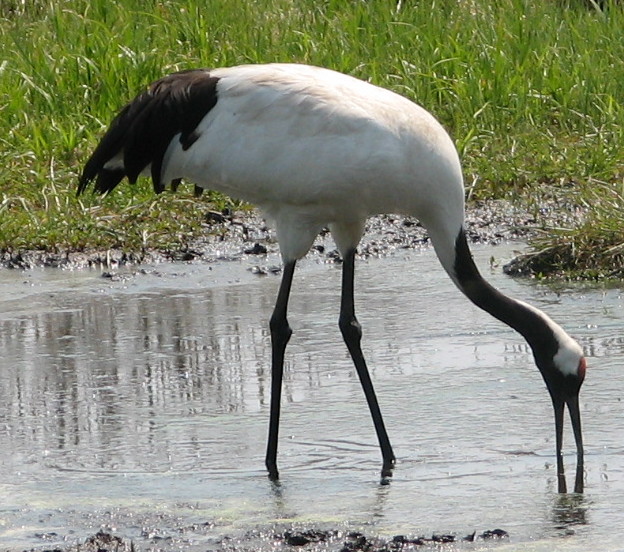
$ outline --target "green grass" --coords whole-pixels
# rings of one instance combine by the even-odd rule
[[[610,237],[574,247],[609,247],[624,242],[624,234],[618,231],[621,210],[609,211],[610,198],[624,183],[624,11],[613,3],[603,13],[580,2],[511,0],[443,0],[431,2],[340,0],[163,0],[6,0],[0,4],[0,252],[27,249],[75,250],[86,248],[181,248],[201,229],[202,213],[210,207],[224,207],[226,200],[213,194],[196,201],[191,192],[153,197],[149,182],[122,186],[107,198],[75,197],[76,180],[82,164],[118,108],[151,81],[171,71],[189,67],[277,61],[304,62],[330,67],[393,89],[421,103],[441,120],[455,139],[463,159],[468,193],[470,198],[540,196],[540,183],[554,184],[575,194],[590,207],[585,224],[594,231],[593,217],[612,221]],[[588,229],[582,226],[552,235],[553,243]]]

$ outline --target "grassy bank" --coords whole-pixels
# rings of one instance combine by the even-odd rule
[[[624,280],[624,187],[598,182],[593,182],[571,191],[567,194],[582,214],[575,223],[568,226],[552,226],[543,228],[531,241],[531,251],[515,259],[504,270],[510,274],[531,275],[541,277],[571,279],[600,280],[609,279]]]
[[[603,12],[561,2],[450,0],[429,2],[368,2],[353,0],[213,0],[204,3],[197,0],[6,0],[0,7],[0,250],[108,248],[180,248],[201,229],[202,214],[210,207],[223,208],[229,201],[212,194],[194,201],[191,190],[153,197],[149,182],[121,188],[109,198],[73,197],[80,167],[115,111],[147,83],[170,71],[189,67],[277,61],[305,62],[330,67],[390,88],[421,103],[441,120],[455,139],[463,159],[469,197],[540,197],[540,183],[552,184],[590,205],[586,226],[566,231],[564,243],[575,232],[602,232],[601,225],[592,224],[593,216],[610,221],[608,234],[594,241],[576,242],[574,255],[584,246],[611,248],[624,242],[619,209],[609,210],[624,178],[624,72],[623,9],[613,6]],[[555,244],[562,234],[556,232],[539,243],[541,250]]]

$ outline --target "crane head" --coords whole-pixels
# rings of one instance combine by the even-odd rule
[[[563,425],[565,405],[569,413],[577,450],[577,458],[576,475],[574,489],[574,493],[582,493],[584,485],[584,455],[579,400],[579,393],[586,375],[587,363],[580,346],[565,333],[565,339],[559,339],[559,348],[556,354],[549,360],[540,359],[536,355],[536,363],[543,376],[550,394],[554,410],[555,420],[556,450],[558,489],[559,493],[567,493],[567,487],[564,472],[562,449],[563,439]]]

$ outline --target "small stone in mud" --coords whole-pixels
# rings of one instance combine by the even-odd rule
[[[87,539],[83,545],[79,545],[75,548],[83,552],[118,552],[133,551],[135,548],[132,542],[128,543],[121,538],[102,531],[100,531],[95,535]]]
[[[206,222],[220,223],[224,223],[229,218],[231,218],[231,214],[227,214],[214,211],[209,211],[205,214],[204,218]]]
[[[244,250],[244,254],[255,255],[266,254],[267,250],[266,246],[256,242],[252,247]]]
[[[451,543],[455,542],[456,537],[453,535],[438,535],[434,534],[433,536],[432,534],[432,541],[438,543]]]
[[[426,543],[426,539],[419,537],[413,538],[409,538],[403,535],[397,535],[393,537],[392,542],[394,544],[404,545],[406,544],[423,545]]]
[[[295,546],[302,546],[310,543],[311,541],[306,536],[299,534],[295,534],[291,535],[286,533],[285,540],[288,545]]]
[[[110,280],[112,282],[124,282],[129,280],[136,276],[136,272],[129,273],[125,273],[111,272],[106,271],[101,274],[101,278]],[[158,276],[162,275],[155,271],[149,271],[149,273]]]
[[[198,257],[202,257],[202,253],[200,252],[188,250],[182,253],[181,258],[182,261],[192,261]]]
[[[295,546],[304,546],[312,542],[320,542],[324,541],[329,537],[329,533],[323,531],[313,530],[306,530],[292,533],[288,531],[282,536],[278,536],[278,538],[282,538],[288,545]]]
[[[495,529],[493,530],[488,530],[481,534],[480,537],[485,540],[488,539],[509,537],[509,533],[501,529]]]
[[[326,255],[329,260],[335,262],[333,263],[339,264],[343,262],[340,254],[337,250],[333,250],[329,252]]]

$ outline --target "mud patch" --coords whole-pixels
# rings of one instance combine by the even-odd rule
[[[277,252],[279,248],[273,231],[257,212],[242,211],[234,213],[227,211],[221,213],[209,213],[206,217],[204,227],[206,231],[189,246],[176,250],[160,250],[126,251],[115,249],[103,251],[0,251],[0,267],[19,269],[30,269],[36,267],[46,267],[74,269],[97,266],[112,267],[145,263],[202,261],[211,262],[237,259],[244,255],[263,255]],[[526,239],[545,226],[562,225],[578,216],[575,206],[548,202],[539,207],[532,207],[503,200],[471,203],[466,213],[467,236],[472,243],[496,245],[511,240]],[[360,257],[375,257],[386,256],[397,250],[416,249],[428,246],[429,240],[426,231],[417,219],[390,215],[370,217],[367,223],[366,232],[358,249]],[[338,260],[339,256],[331,241],[327,240],[328,232],[323,231],[313,247],[313,253],[324,256],[330,262]]]
[[[459,537],[453,534],[434,534],[430,537],[397,535],[389,539],[366,535],[360,532],[345,532],[338,530],[303,529],[282,532],[275,534],[269,530],[249,533],[243,537],[223,537],[216,543],[217,549],[238,552],[258,550],[260,546],[264,550],[283,550],[286,546],[293,550],[312,551],[367,552],[385,552],[418,550],[425,546],[462,542],[474,542],[480,540],[503,539],[510,537],[507,532],[500,529],[488,530],[478,535],[476,531],[464,537]],[[147,535],[144,542],[126,539],[105,531],[100,531],[83,542],[72,546],[35,549],[39,552],[130,552],[160,549],[163,543],[153,536]],[[258,543],[271,543],[268,548]]]

